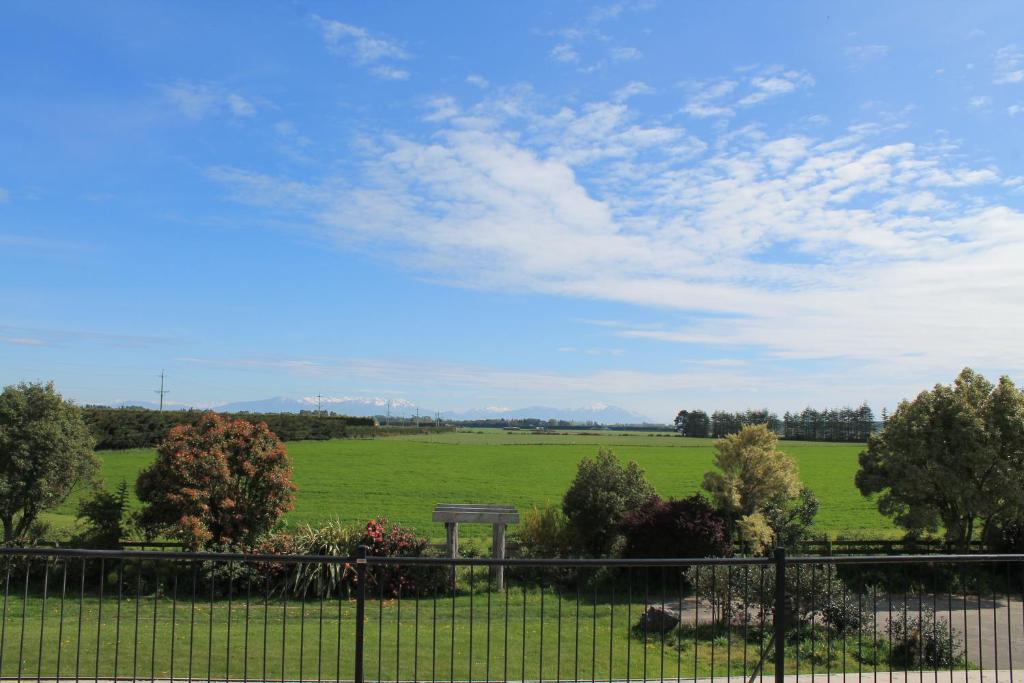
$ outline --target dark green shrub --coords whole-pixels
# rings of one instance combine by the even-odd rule
[[[933,610],[925,607],[920,614],[910,613],[904,618],[905,611],[902,606],[899,611],[900,615],[890,621],[887,630],[892,642],[889,658],[890,665],[894,667],[940,669],[961,666],[965,660],[965,650],[963,640],[959,633],[955,631],[951,634],[949,622],[945,618],[937,616]]]
[[[93,496],[79,502],[77,518],[84,521],[86,526],[83,532],[73,537],[71,543],[75,547],[105,549],[117,549],[121,547],[120,542],[125,535],[125,519],[128,509],[128,485],[123,479],[113,493],[100,489],[96,490]]]
[[[621,464],[611,450],[600,448],[595,459],[584,458],[579,464],[577,474],[563,498],[562,509],[580,540],[583,551],[592,557],[602,557],[610,554],[618,541],[622,524],[628,513],[641,507],[655,492],[637,463],[632,461],[625,465]]]

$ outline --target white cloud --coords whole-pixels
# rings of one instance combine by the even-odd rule
[[[981,111],[989,108],[991,104],[991,98],[987,96],[973,96],[968,101],[968,108],[975,111]]]
[[[161,87],[164,98],[184,116],[192,120],[200,120],[208,116],[227,114],[237,117],[253,117],[257,111],[251,101],[236,93],[227,91],[222,87],[214,84],[179,81],[172,84],[166,84]]]
[[[865,44],[863,45],[848,46],[845,50],[847,55],[858,62],[865,62],[878,60],[888,56],[890,50],[889,46],[878,44]]]
[[[307,183],[227,169],[210,171],[241,199],[302,214],[326,238],[344,246],[373,244],[411,268],[451,284],[621,302],[694,316],[687,325],[609,328],[627,337],[760,351],[775,358],[844,358],[891,370],[897,359],[909,368],[999,364],[1014,356],[1024,329],[1024,305],[1016,293],[1024,289],[1024,213],[998,200],[1005,180],[995,167],[963,164],[960,151],[948,144],[928,146],[902,139],[900,126],[858,125],[830,139],[805,134],[771,135],[752,125],[704,143],[680,128],[644,119],[623,102],[595,102],[575,107],[546,108],[528,93],[503,91],[457,114],[437,118],[437,129],[422,139],[392,134],[376,140],[359,173]],[[739,107],[734,85],[722,91]],[[785,86],[768,85],[765,92],[785,91]]]
[[[17,346],[25,346],[36,347],[49,346],[48,342],[42,339],[30,337],[12,337],[0,335],[0,343]]]
[[[424,118],[424,120],[433,122],[440,121],[454,117],[458,115],[460,111],[455,98],[448,96],[433,97],[426,103],[427,107],[430,111]]]
[[[684,107],[683,111],[693,116],[701,118],[713,116],[731,116],[735,113],[732,108],[718,103],[726,96],[736,90],[737,82],[729,80],[720,80],[699,86]]]
[[[636,96],[641,95],[652,94],[655,92],[654,88],[643,82],[639,81],[634,81],[629,83],[625,86],[615,91],[612,99],[617,102],[623,102]]]
[[[551,53],[551,57],[557,61],[565,63],[573,63],[579,61],[579,56],[575,49],[571,45],[564,43],[553,46]]]
[[[1019,104],[1010,105],[1007,109],[1007,113],[1011,116],[1014,117],[1019,114],[1024,113],[1024,105]]]
[[[691,95],[683,108],[684,112],[699,118],[716,117],[729,117],[735,115],[736,109],[749,107],[779,96],[791,93],[814,84],[814,80],[809,74],[795,70],[787,70],[780,67],[770,67],[754,73],[735,78],[719,79],[690,86]]]
[[[237,116],[244,116],[246,117],[255,115],[256,110],[252,103],[239,95],[232,93],[227,96],[227,104],[233,114]]]
[[[389,38],[373,34],[366,28],[314,15],[314,19],[319,26],[325,43],[330,50],[336,53],[350,56],[355,63],[368,68],[373,75],[390,80],[403,80],[409,77],[408,71],[384,62],[409,59],[410,55],[400,43]]]
[[[638,59],[642,57],[640,50],[634,47],[615,47],[610,50],[610,55],[613,60],[618,61],[629,61]]]
[[[405,80],[409,78],[410,74],[407,70],[388,65],[378,65],[370,68],[371,73],[381,78],[388,80]]]
[[[994,84],[1014,84],[1024,82],[1024,49],[1014,43],[998,49],[994,57],[995,69]]]
[[[479,88],[484,89],[489,86],[489,81],[481,75],[475,74],[471,74],[466,77],[466,82]]]

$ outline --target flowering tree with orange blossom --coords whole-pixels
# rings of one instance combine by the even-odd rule
[[[139,522],[152,536],[167,535],[178,539],[190,548],[217,546],[252,547],[293,505],[294,487],[290,460],[284,445],[265,423],[254,424],[244,420],[226,420],[210,411],[195,424],[174,426],[159,446],[156,463],[141,472],[136,484],[137,496],[145,504],[139,514]]]

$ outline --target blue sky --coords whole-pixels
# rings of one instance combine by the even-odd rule
[[[163,367],[175,402],[202,405],[281,394],[402,398],[436,411],[491,406],[617,404],[665,420],[681,407],[778,409],[870,402],[890,406],[970,365],[991,375],[1021,376],[1020,339],[1024,337],[1024,8],[1016,2],[792,3],[60,3],[12,2],[0,13],[0,382],[53,379],[65,394],[82,402],[148,401]]]

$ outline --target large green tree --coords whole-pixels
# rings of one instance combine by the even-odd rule
[[[79,409],[56,392],[52,383],[23,383],[15,386],[6,386],[0,396],[0,519],[6,544],[23,540],[41,512],[61,504],[76,487],[90,482],[98,471],[99,463],[93,451],[93,440]]]
[[[653,487],[646,479],[642,469],[634,460],[623,466],[611,450],[601,447],[595,459],[585,458],[579,463],[577,474],[563,498],[563,511],[576,532],[585,551],[592,556],[599,557],[609,554],[621,534],[622,524],[628,513],[638,509],[649,499],[656,495]]]
[[[867,450],[860,454],[856,484],[864,496],[877,495],[878,509],[912,534],[944,530],[946,539],[960,550],[966,549],[977,531],[1019,517],[1024,507],[1024,394],[1005,376],[995,386],[970,368],[965,368],[951,386],[939,385],[918,395],[913,401],[904,401],[887,420],[883,430],[869,439]]]

